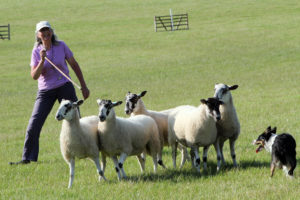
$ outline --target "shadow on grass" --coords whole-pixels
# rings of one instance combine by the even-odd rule
[[[128,176],[127,179],[126,179],[122,181],[137,182],[154,182],[165,181],[174,182],[174,183],[183,181],[192,180],[205,179],[213,176],[217,176],[219,173],[223,173],[222,170],[218,173],[216,169],[217,165],[212,162],[208,162],[208,167],[207,171],[203,171],[203,165],[201,165],[201,173],[197,172],[197,170],[193,167],[192,166],[190,162],[189,162],[185,164],[185,165],[182,169],[170,167],[166,169],[158,168],[158,172],[156,174],[148,172],[138,175]]]
[[[241,169],[245,170],[244,169],[254,168],[269,167],[270,167],[270,162],[262,161],[250,160],[246,160],[244,161],[240,161],[238,168]]]
[[[203,167],[201,164],[201,174],[198,173],[195,168],[192,167],[190,162],[186,163],[183,169],[178,169],[168,168],[164,170],[160,169],[157,174],[151,173],[145,173],[141,175],[132,176],[128,176],[128,178],[123,181],[136,182],[149,182],[166,181],[177,182],[189,180],[204,179],[225,174],[229,171],[233,171],[236,170],[237,172],[241,170],[245,170],[253,168],[257,168],[270,167],[270,162],[262,161],[263,162],[251,160],[246,160],[239,163],[237,168],[230,164],[222,165],[219,172],[216,171],[217,165],[213,162],[208,162],[208,167],[207,171],[203,171]]]

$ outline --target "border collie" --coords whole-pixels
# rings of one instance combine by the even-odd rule
[[[296,166],[297,161],[296,160],[296,142],[294,138],[289,134],[288,133],[284,133],[277,135],[276,134],[276,126],[272,129],[270,125],[261,135],[259,135],[257,139],[253,141],[254,146],[255,145],[259,145],[257,149],[256,148],[256,153],[260,152],[264,147],[267,151],[271,153],[271,177],[273,176],[275,169],[276,166],[280,168],[283,168],[283,170],[286,174],[286,176],[293,177],[293,172]]]

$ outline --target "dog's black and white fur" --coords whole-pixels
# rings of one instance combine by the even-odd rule
[[[275,169],[276,166],[283,169],[286,174],[286,176],[293,177],[293,173],[296,166],[296,142],[294,138],[289,134],[288,133],[284,133],[277,135],[276,134],[276,126],[272,129],[270,125],[257,139],[253,141],[253,144],[259,145],[259,146],[256,150],[256,154],[264,148],[269,152],[271,153],[271,177],[273,176]]]

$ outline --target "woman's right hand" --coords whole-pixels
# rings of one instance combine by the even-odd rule
[[[38,64],[38,65],[31,68],[31,75],[34,80],[37,80],[42,72],[44,65],[44,63],[46,55],[46,49],[43,49],[39,51],[41,59]]]
[[[40,56],[42,61],[44,61],[46,56],[46,49],[42,49],[40,52]]]

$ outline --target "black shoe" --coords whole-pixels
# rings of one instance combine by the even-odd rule
[[[10,165],[14,165],[25,164],[29,164],[30,162],[30,160],[22,160],[18,162],[9,162]]]

